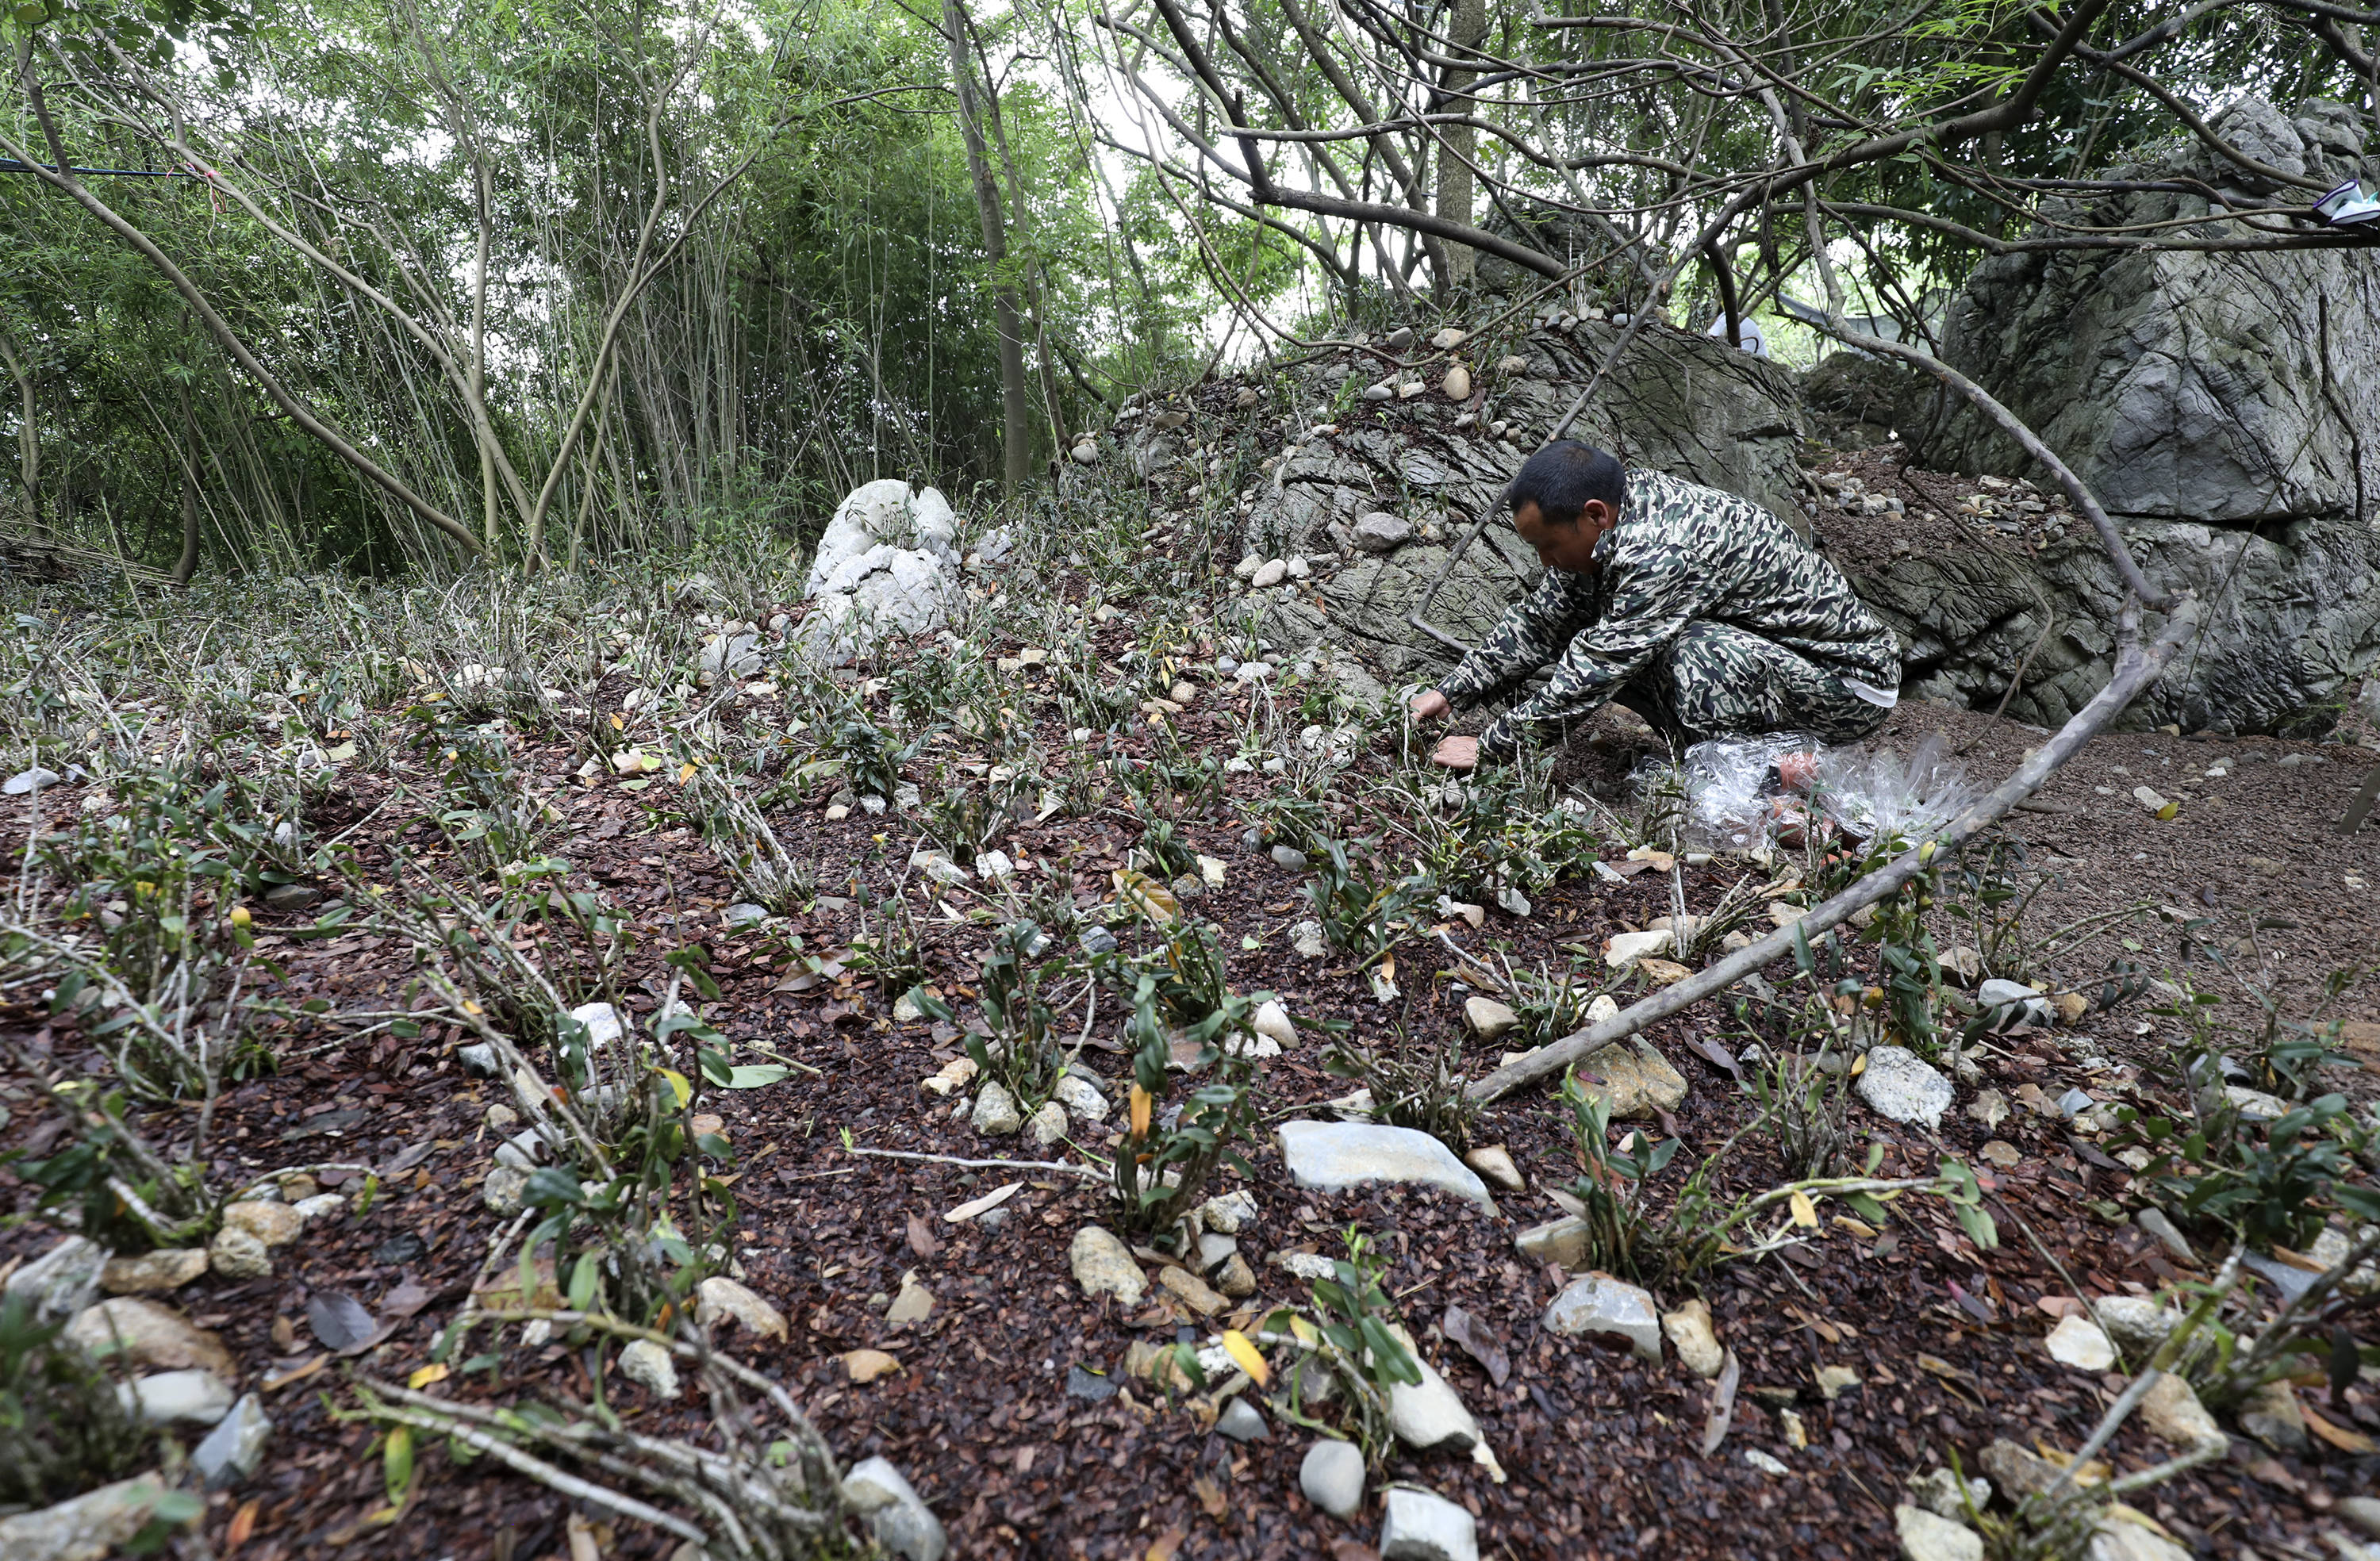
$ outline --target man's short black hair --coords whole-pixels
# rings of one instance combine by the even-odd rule
[[[1622,465],[1613,454],[1578,441],[1561,440],[1547,444],[1530,456],[1506,490],[1505,501],[1516,511],[1524,502],[1534,502],[1546,520],[1563,525],[1575,523],[1588,501],[1602,501],[1617,514],[1624,504],[1625,481]]]

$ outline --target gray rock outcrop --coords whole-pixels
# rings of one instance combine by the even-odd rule
[[[837,663],[865,652],[884,633],[914,634],[939,626],[958,592],[957,518],[944,497],[935,488],[914,489],[898,478],[884,478],[856,488],[842,502],[821,538],[804,592],[815,604],[795,632],[795,638],[812,657]]]
[[[2319,732],[2342,684],[2380,658],[2380,253],[2367,247],[2272,252],[2097,250],[2007,253],[1983,261],[1950,305],[1942,354],[2020,416],[2092,486],[2154,581],[2195,590],[2210,611],[2206,633],[2128,716],[2126,724],[2237,732]],[[2028,559],[1993,551],[1904,561],[1858,583],[1905,637],[1912,662],[1935,665],[1974,703],[1995,699],[2028,647],[2046,635],[2013,716],[2055,725],[2107,680],[2106,632],[2120,593],[2094,540],[2080,532]],[[2213,121],[2232,144],[2270,167],[2324,181],[2380,178],[2380,158],[2366,157],[2356,111],[2312,99],[2289,115],[2250,95]],[[2313,193],[2268,181],[2190,141],[2147,165],[2112,169],[2110,177],[2213,190],[2231,204],[2303,205]],[[1915,436],[1927,466],[2018,476],[2033,465],[2004,434],[1962,408]],[[2186,188],[2157,188],[2065,202],[2061,217],[2101,229],[2206,216],[2213,200]],[[2228,222],[2204,227],[2208,238],[2237,235]]]

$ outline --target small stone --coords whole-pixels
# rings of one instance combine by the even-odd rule
[[[970,1123],[978,1133],[987,1136],[1003,1136],[1016,1134],[1023,1126],[1023,1117],[1014,1100],[1006,1088],[995,1080],[982,1085],[970,1116]]]
[[[1215,1277],[1216,1287],[1227,1297],[1235,1300],[1244,1300],[1255,1294],[1257,1287],[1256,1277],[1245,1256],[1235,1252],[1226,1260]]]
[[[2241,1430],[2278,1453],[2302,1454],[2309,1450],[2310,1443],[2303,1417],[2291,1386],[2286,1379],[2265,1384],[2240,1402],[2235,1413]]]
[[[1299,1478],[1301,1491],[1310,1503],[1330,1516],[1342,1519],[1353,1516],[1362,1505],[1366,1477],[1365,1456],[1350,1442],[1334,1439],[1318,1441],[1302,1460]]]
[[[1052,1098],[1069,1115],[1087,1124],[1104,1121],[1110,1110],[1109,1101],[1095,1082],[1078,1073],[1069,1072],[1061,1077],[1053,1087]]]
[[[1292,948],[1296,954],[1306,960],[1318,960],[1326,956],[1328,949],[1320,925],[1311,920],[1298,923],[1292,929]]]
[[[1615,1120],[1648,1120],[1663,1111],[1675,1111],[1690,1090],[1686,1080],[1648,1040],[1631,1036],[1625,1042],[1593,1052],[1578,1068],[1578,1079],[1585,1093],[1608,1101],[1609,1117]]]
[[[1825,1400],[1831,1404],[1844,1393],[1859,1386],[1861,1379],[1853,1369],[1840,1365],[1827,1365],[1819,1368],[1815,1374],[1815,1380]]]
[[[1276,844],[1270,850],[1270,857],[1278,865],[1292,871],[1304,870],[1308,865],[1308,858],[1304,852],[1286,844]]]
[[[661,1399],[673,1401],[679,1396],[680,1386],[671,1350],[652,1340],[638,1339],[629,1343],[621,1352],[619,1365],[623,1374]]]
[[[1774,1456],[1757,1448],[1745,1450],[1743,1457],[1747,1465],[1773,1477],[1788,1477],[1791,1472],[1790,1469]]]
[[[841,1488],[846,1505],[866,1520],[878,1543],[908,1561],[941,1561],[949,1547],[945,1529],[894,1466],[880,1456],[868,1458],[846,1474]]]
[[[2270,1094],[2235,1085],[2227,1085],[2224,1089],[2224,1095],[2243,1120],[2253,1122],[2276,1121],[2290,1108],[2287,1104]]]
[[[1963,1519],[1969,1499],[1977,1510],[1988,1506],[1994,1494],[1989,1481],[1976,1476],[1965,1481],[1962,1492],[1959,1476],[1946,1466],[1938,1466],[1910,1482],[1909,1489],[1912,1498],[1917,1506],[1938,1517],[1957,1520]]]
[[[2153,1354],[2183,1319],[2180,1311],[2151,1298],[2124,1295],[2106,1297],[2092,1303],[2093,1314],[2112,1340],[2126,1353],[2144,1360]]]
[[[1919,1507],[1903,1504],[1895,1508],[1895,1519],[1903,1561],[1983,1561],[1985,1551],[1981,1537],[1963,1525]]]
[[[1589,1274],[1572,1280],[1551,1301],[1543,1316],[1543,1326],[1549,1332],[1573,1337],[1587,1334],[1615,1336],[1628,1339],[1638,1358],[1658,1365],[1660,1360],[1661,1322],[1651,1295],[1641,1288],[1602,1274]]]
[[[698,1289],[697,1322],[705,1327],[721,1318],[733,1318],[752,1333],[789,1343],[790,1335],[786,1319],[777,1308],[735,1280],[718,1275],[704,1280]]]
[[[2116,1350],[2106,1334],[2097,1325],[2082,1316],[2070,1314],[2061,1319],[2046,1339],[2046,1347],[2051,1357],[2061,1364],[2095,1374],[2104,1373],[2115,1363]]]
[[[492,1167],[483,1180],[481,1196],[484,1206],[500,1216],[508,1216],[519,1212],[529,1175],[528,1169],[499,1164]],[[269,1258],[264,1271],[270,1272]],[[261,1243],[257,1252],[262,1256]]]
[[[264,903],[273,910],[284,913],[294,913],[309,908],[322,898],[319,891],[308,886],[296,883],[284,883],[266,890],[262,896]]]
[[[1067,1111],[1061,1102],[1053,1097],[1038,1108],[1027,1122],[1028,1135],[1037,1145],[1047,1147],[1055,1145],[1066,1138],[1070,1126]]]
[[[234,1402],[233,1390],[212,1372],[196,1369],[165,1372],[141,1377],[116,1389],[127,1411],[143,1423],[156,1425],[185,1422],[212,1426],[224,1419]]]
[[[1585,1260],[1589,1231],[1586,1222],[1575,1216],[1565,1216],[1522,1230],[1515,1238],[1515,1247],[1525,1255],[1543,1263],[1552,1264],[1566,1269],[1576,1269]]]
[[[204,1249],[167,1249],[134,1257],[110,1258],[101,1274],[101,1285],[111,1296],[172,1290],[206,1274],[209,1256]]]
[[[1605,940],[1604,956],[1609,968],[1620,969],[1640,960],[1662,954],[1670,949],[1673,936],[1668,928],[1661,928],[1645,932],[1616,934]]]
[[[1991,1028],[2000,1032],[2019,1024],[2045,1027],[2052,1023],[2055,1010],[2050,999],[2018,983],[1998,978],[1982,982],[1976,992],[1978,1010],[1994,1013]]]
[[[1105,1228],[1091,1225],[1078,1231],[1070,1245],[1069,1257],[1074,1277],[1087,1299],[1112,1292],[1124,1309],[1138,1308],[1148,1293],[1147,1280],[1127,1245]]]
[[[1215,1429],[1220,1434],[1240,1443],[1269,1439],[1269,1428],[1263,1416],[1242,1397],[1234,1396],[1218,1417]]]
[[[200,1328],[169,1306],[130,1296],[120,1296],[91,1306],[76,1315],[66,1328],[64,1337],[97,1358],[121,1350],[121,1359],[135,1372],[199,1368],[233,1381],[239,1375],[232,1357],[214,1332]]]
[[[1198,1207],[1198,1216],[1205,1228],[1227,1235],[1239,1235],[1257,1219],[1257,1211],[1253,1195],[1244,1189],[1208,1200]]]
[[[1201,1234],[1196,1240],[1196,1247],[1197,1270],[1201,1273],[1211,1273],[1238,1251],[1237,1240],[1232,1236],[1212,1232]]]
[[[2142,1521],[2130,1520],[2119,1511],[2111,1511],[2100,1519],[2092,1534],[2083,1561],[2194,1561],[2194,1553],[2144,1526]]]
[[[1409,326],[1399,326],[1390,332],[1383,340],[1383,345],[1389,352],[1401,353],[1410,348],[1415,338],[1415,332]]]
[[[1383,1561],[1478,1561],[1475,1519],[1464,1507],[1433,1493],[1396,1486],[1385,1493],[1379,1552]]]
[[[1225,1310],[1229,1304],[1227,1299],[1187,1270],[1175,1265],[1168,1265],[1160,1269],[1158,1277],[1158,1287],[1173,1296],[1197,1316],[1212,1316]]]
[[[1999,1438],[1987,1445],[1976,1458],[1981,1470],[2013,1501],[2043,1493],[2058,1478],[2058,1470],[2038,1455],[2010,1441]]]
[[[1524,370],[1528,366],[1528,359],[1517,355],[1508,355],[1499,358],[1495,366],[1498,371],[1503,373],[1515,373]]]
[[[482,1042],[456,1047],[455,1056],[468,1075],[491,1079],[501,1073],[501,1062],[492,1044]]]
[[[1265,589],[1279,586],[1288,577],[1288,571],[1286,562],[1278,558],[1264,563],[1249,580],[1253,588]]]
[[[2189,1242],[2162,1210],[2152,1207],[2141,1209],[2133,1215],[2132,1223],[2159,1241],[2173,1257],[2196,1267],[2200,1260]]]
[[[1285,1048],[1296,1046],[1299,1039],[1298,1033],[1284,1007],[1276,1000],[1268,1000],[1258,1007],[1251,1022],[1251,1028],[1257,1035],[1271,1039]]]
[[[1475,996],[1466,999],[1464,1007],[1465,1019],[1471,1029],[1483,1041],[1491,1043],[1500,1040],[1519,1026],[1520,1017],[1509,1005],[1492,998]]]
[[[192,1450],[192,1461],[209,1488],[219,1488],[253,1475],[261,1465],[264,1448],[273,1427],[256,1394],[242,1395],[210,1434]]]
[[[1998,1168],[2011,1168],[2022,1162],[2022,1153],[2013,1145],[2004,1141],[1996,1139],[1986,1142],[1979,1152],[1981,1157]]]
[[[291,1206],[309,1224],[320,1219],[337,1216],[346,1213],[350,1205],[348,1198],[344,1194],[336,1192],[323,1192],[303,1199]]]
[[[1439,1140],[1415,1129],[1362,1123],[1294,1121],[1281,1123],[1276,1132],[1286,1166],[1297,1186],[1323,1192],[1338,1192],[1381,1182],[1412,1183],[1435,1186],[1467,1199],[1494,1215],[1496,1206],[1482,1180]]]
[[[1458,363],[1450,369],[1441,381],[1440,390],[1450,400],[1461,402],[1469,398],[1472,387],[1470,371],[1463,365]]]
[[[1390,1424],[1400,1442],[1418,1451],[1444,1447],[1458,1453],[1468,1453],[1484,1441],[1480,1427],[1456,1391],[1405,1338],[1406,1347],[1421,1374],[1420,1384],[1393,1383],[1390,1396]]]
[[[295,1240],[302,1230],[305,1219],[287,1204],[277,1202],[250,1200],[227,1204],[222,1210],[223,1227],[227,1229],[244,1230],[256,1237],[268,1250],[280,1247]]]
[[[1525,1190],[1526,1182],[1506,1149],[1501,1144],[1475,1147],[1463,1156],[1463,1162],[1484,1179],[1508,1191],[1518,1192]]]
[[[1451,326],[1443,328],[1432,335],[1429,341],[1432,347],[1440,351],[1448,351],[1468,340],[1470,334],[1462,329]]]
[[[928,1092],[945,1098],[964,1089],[973,1082],[978,1071],[977,1063],[970,1057],[960,1057],[947,1063],[935,1074],[920,1082],[920,1087]]]
[[[2162,1372],[2140,1403],[2143,1422],[2152,1433],[2187,1449],[2210,1445],[2228,1446],[2228,1438],[2197,1398],[2187,1379],[2176,1372]]]
[[[1943,1113],[1954,1104],[1956,1091],[1943,1075],[1906,1047],[1879,1045],[1866,1053],[1866,1067],[1857,1081],[1857,1092],[1870,1107],[1892,1121],[1937,1129]]]
[[[85,1311],[98,1295],[111,1254],[106,1248],[80,1235],[67,1235],[36,1260],[22,1265],[6,1280],[5,1294],[25,1297],[35,1322],[63,1321]]]
[[[1725,1352],[1715,1337],[1707,1304],[1698,1297],[1660,1316],[1661,1329],[1676,1349],[1682,1361],[1699,1377],[1708,1380],[1718,1375],[1724,1365]]]
[[[1389,554],[1413,538],[1415,528],[1410,522],[1385,512],[1373,512],[1357,518],[1350,532],[1355,547],[1366,553]]]
[[[2337,1515],[2371,1538],[2380,1539],[2380,1498],[2366,1496],[2348,1496],[2338,1499],[2334,1511]]]

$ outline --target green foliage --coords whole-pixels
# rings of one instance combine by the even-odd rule
[[[2360,1220],[2380,1220],[2380,1191],[2364,1181],[2351,1156],[2364,1139],[2343,1095],[2330,1094],[2292,1108],[2276,1120],[2258,1124],[2228,1101],[2190,1123],[2119,1107],[2119,1143],[2144,1146],[2154,1157],[2140,1178],[2174,1213],[2228,1226],[2255,1247],[2304,1247],[2325,1221],[2325,1204],[2336,1205]]]
[[[1466,1095],[1461,1035],[1450,1032],[1434,1042],[1416,1038],[1398,1025],[1385,1043],[1369,1048],[1341,1038],[1326,1050],[1323,1061],[1328,1073],[1358,1082],[1369,1093],[1374,1120],[1427,1132],[1459,1152],[1468,1147],[1480,1107]]]
[[[1293,1345],[1299,1353],[1274,1408],[1294,1422],[1323,1430],[1346,1429],[1362,1447],[1371,1467],[1379,1469],[1395,1447],[1389,1419],[1390,1396],[1399,1385],[1418,1386],[1424,1377],[1405,1341],[1394,1305],[1383,1284],[1388,1266],[1369,1238],[1352,1224],[1342,1234],[1346,1256],[1333,1261],[1333,1277],[1314,1281],[1315,1321],[1285,1308],[1269,1314],[1260,1330],[1267,1343]]]
[[[1302,888],[1329,942],[1367,966],[1385,953],[1398,938],[1409,932],[1418,909],[1432,903],[1439,890],[1436,879],[1425,870],[1393,877],[1386,876],[1376,854],[1377,840],[1357,841],[1353,850],[1337,839],[1323,839],[1317,842],[1317,859],[1310,863],[1315,876]]]
[[[985,1079],[1001,1083],[1027,1116],[1050,1098],[1067,1065],[1054,1016],[1042,993],[1046,982],[1066,980],[1070,967],[1064,958],[1042,962],[1051,941],[1040,926],[1022,919],[999,930],[980,962],[980,986],[983,1014],[992,1033],[968,1035],[965,1047]]]
[[[1130,983],[1127,1035],[1132,1047],[1134,1080],[1125,1137],[1116,1149],[1114,1177],[1123,1224],[1170,1240],[1184,1214],[1205,1200],[1214,1170],[1227,1163],[1248,1169],[1238,1147],[1253,1136],[1259,1121],[1255,1095],[1260,1069],[1249,1042],[1251,1015],[1270,994],[1244,997],[1221,988],[1217,940],[1208,929],[1178,923],[1160,929],[1163,946],[1159,971],[1123,967]],[[1183,1078],[1206,1081],[1181,1089],[1168,1063],[1184,1053],[1191,1065]]]
[[[1584,1205],[1588,1266],[1631,1277],[1658,1272],[1661,1258],[1657,1252],[1658,1229],[1648,1212],[1647,1182],[1669,1164],[1682,1145],[1676,1138],[1630,1151],[1616,1150],[1609,1142],[1609,1100],[1585,1089],[1578,1082],[1574,1069],[1565,1073],[1561,1097],[1570,1113],[1572,1131],[1585,1168],[1572,1191]]]
[[[44,1323],[33,1313],[29,1296],[12,1291],[0,1300],[0,1504],[50,1505],[130,1472],[140,1458],[145,1434],[126,1412],[111,1375],[80,1349],[62,1337],[65,1320]]]

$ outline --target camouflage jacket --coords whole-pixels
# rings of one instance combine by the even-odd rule
[[[1458,708],[1491,701],[1558,659],[1548,685],[1520,702],[1491,725],[1482,738],[1483,753],[1500,758],[1514,753],[1524,730],[1538,740],[1557,740],[1559,724],[1590,715],[1646,668],[1691,621],[1725,623],[1790,648],[1828,672],[1888,690],[1898,687],[1901,662],[1897,639],[1855,595],[1844,576],[1769,511],[1742,498],[1651,470],[1630,469],[1621,520],[1597,541],[1592,574],[1553,570],[1439,686]]]

